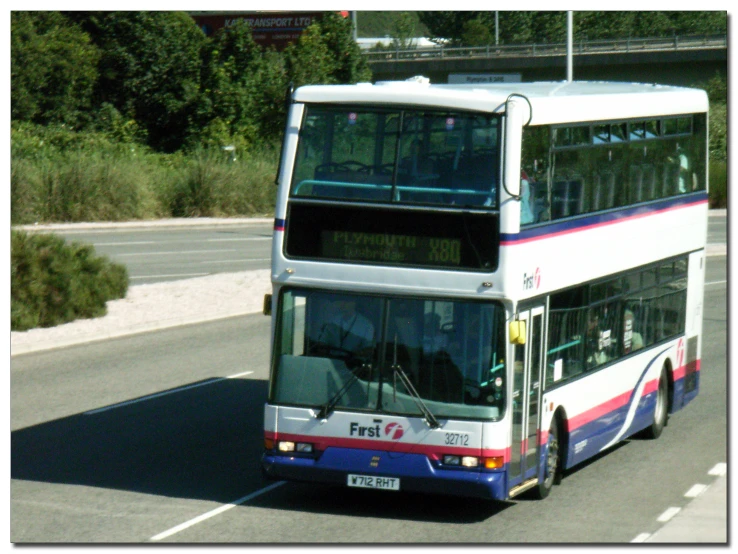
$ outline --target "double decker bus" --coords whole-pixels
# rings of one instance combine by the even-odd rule
[[[698,395],[707,222],[707,95],[701,90],[645,84],[590,82],[435,85],[416,77],[408,81],[301,87],[292,93],[279,174],[271,273],[273,292],[264,302],[272,317],[272,365],[264,425],[263,472],[271,478],[400,491],[419,491],[502,500],[524,493],[544,498],[567,470],[635,433],[657,439],[670,417]]]

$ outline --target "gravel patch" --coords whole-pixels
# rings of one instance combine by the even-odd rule
[[[99,318],[78,320],[51,328],[39,328],[21,332],[11,332],[11,357],[15,355],[84,343],[177,326],[260,312],[262,311],[264,294],[271,292],[270,269],[219,274],[178,281],[130,286],[125,298],[107,302],[108,314]]]

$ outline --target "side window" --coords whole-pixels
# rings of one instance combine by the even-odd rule
[[[580,214],[587,211],[586,191],[589,187],[591,148],[577,148],[575,149],[556,151],[553,157],[553,172],[550,197],[550,205],[551,219],[553,220]]]
[[[551,220],[550,201],[548,192],[549,184],[550,127],[546,126],[537,126],[523,128],[521,167],[521,226]]]
[[[640,349],[683,333],[685,328],[687,276],[687,257],[637,269],[618,277],[552,294],[549,299],[548,352],[545,385],[548,387],[578,376],[585,371],[593,370]]]
[[[549,303],[548,348],[548,366],[546,370],[546,387],[550,386],[560,381],[576,377],[584,371],[583,358],[585,339],[583,335],[586,319],[586,287],[579,287],[551,295]]]

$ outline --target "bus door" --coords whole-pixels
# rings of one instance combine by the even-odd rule
[[[543,304],[519,310],[518,319],[525,322],[526,334],[525,343],[514,345],[512,408],[513,421],[510,471],[509,480],[516,485],[510,490],[510,497],[532,486],[538,475],[538,429],[540,418],[540,406],[544,343],[544,316],[545,310]]]

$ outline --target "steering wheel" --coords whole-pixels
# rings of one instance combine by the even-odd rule
[[[364,172],[368,173],[370,169],[369,166],[361,162],[351,160],[347,160],[338,164],[341,170],[353,171]]]

